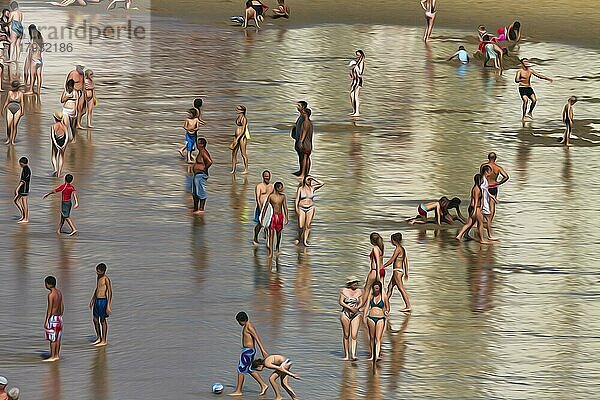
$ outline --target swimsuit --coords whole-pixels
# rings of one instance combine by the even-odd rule
[[[345,305],[351,306],[358,307],[360,303],[359,299],[354,297],[346,297],[344,294],[344,299],[343,301]],[[359,313],[358,311],[354,312],[352,312],[346,308],[342,308],[344,309],[342,310],[344,314],[348,319],[353,320]]]
[[[93,316],[101,319],[105,319],[109,316],[107,312],[108,300],[107,298],[97,298],[94,300],[93,309]]]
[[[381,268],[378,272],[380,277],[383,278],[385,275],[385,268]],[[373,261],[375,258],[374,250],[373,249],[369,255],[370,260]],[[375,268],[371,267],[371,271],[376,271],[376,266]]]
[[[383,310],[385,304],[382,298],[380,300],[378,303],[375,303],[373,297],[370,301],[370,304],[371,308],[375,308],[375,307],[379,308]],[[385,317],[378,317],[368,316],[368,318],[372,320],[375,324],[377,324],[379,320],[385,319]]]
[[[191,152],[195,150],[195,145],[197,138],[197,132],[190,132],[186,131],[185,137],[186,141],[186,151]]]
[[[303,190],[301,190],[299,200],[312,199],[310,200],[314,199],[315,195],[314,192],[310,192],[307,196]],[[298,208],[304,212],[307,212],[315,208],[314,204],[312,205],[308,206],[303,206],[299,205]]]
[[[256,223],[260,223],[261,209],[260,210],[259,206],[256,206],[254,217],[253,221]]]
[[[23,167],[20,178],[20,182],[24,182],[23,183],[19,189],[18,194],[21,196],[27,196],[29,192],[30,180],[31,176],[31,172],[30,168],[27,165]]]
[[[20,103],[20,99],[17,98],[17,99],[11,97],[7,106],[8,109],[12,114],[16,114],[19,110],[20,112],[21,107]]]
[[[76,115],[76,103],[77,97],[74,90],[69,94],[67,94],[67,98],[63,104],[63,114],[68,116],[71,117],[75,117]],[[64,107],[68,105],[67,104],[71,105],[72,103],[73,107],[73,108]]]
[[[203,171],[194,174],[192,188],[192,192],[193,196],[197,197],[202,200],[204,200],[207,198],[206,191],[206,183],[209,176]]]
[[[422,202],[418,207],[418,212],[420,216],[426,217],[428,212],[424,204]]]
[[[485,45],[486,55],[489,59],[496,59],[497,55],[495,50],[494,49],[494,45],[490,43],[489,43]]]
[[[536,95],[535,94],[531,86],[519,86],[519,92],[521,97],[523,97],[525,96],[532,100],[532,96]]]
[[[56,142],[57,145],[62,148],[64,145],[66,141],[66,135],[59,136],[55,134],[54,133],[54,138]]]
[[[51,342],[55,342],[60,340],[62,336],[63,324],[63,316],[55,316],[53,315],[49,317],[47,325],[49,326],[45,330],[45,339]]]
[[[71,200],[67,200],[69,201],[62,201],[61,204],[61,216],[64,218],[69,218],[72,206],[72,204]]]
[[[23,30],[24,32],[23,26],[21,22],[17,20],[13,20],[12,22],[11,29],[16,33],[19,38],[22,38],[23,36]]]
[[[490,185],[489,186],[488,190],[489,194],[496,196],[498,193],[498,189],[497,182],[496,184]]]
[[[252,369],[252,365],[256,352],[255,348],[248,348],[244,347],[241,352],[239,361],[237,369],[239,374],[248,374],[254,372]]]
[[[271,220],[270,229],[275,231],[277,232],[281,232],[283,228],[284,224],[284,217],[283,213],[273,213],[272,219]]]

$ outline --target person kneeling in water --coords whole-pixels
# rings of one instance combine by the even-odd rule
[[[284,3],[285,0],[277,0],[278,4],[278,6],[273,9],[273,16],[272,16],[274,19],[279,18],[283,18],[281,17],[288,19],[290,16],[290,10],[289,6]]]
[[[442,207],[442,203],[447,203],[449,199],[442,197],[439,201],[435,201],[426,203],[421,203],[418,207],[418,213],[415,217],[405,220],[410,224],[425,224],[427,221],[427,216],[429,212],[434,211],[436,220],[438,225],[441,225]]]

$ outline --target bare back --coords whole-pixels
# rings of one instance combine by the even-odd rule
[[[246,348],[254,348],[255,346],[255,341],[253,336],[250,331],[252,330],[252,324],[248,321],[242,329],[242,346]]]
[[[273,212],[276,214],[281,214],[283,211],[283,205],[286,200],[286,198],[284,194],[272,193],[269,197],[269,202],[273,208]]]
[[[59,316],[63,316],[64,306],[63,302],[62,293],[57,288],[52,288],[48,296],[49,307],[50,315]]]

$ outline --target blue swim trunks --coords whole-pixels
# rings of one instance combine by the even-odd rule
[[[197,138],[197,134],[195,133],[190,133],[186,131],[185,140],[186,138],[186,150],[190,152],[194,151]]]
[[[248,374],[253,372],[252,368],[252,363],[254,359],[256,352],[255,348],[243,348],[240,356],[240,360],[237,368],[239,373],[244,374]]]
[[[202,172],[200,173],[196,173],[193,178],[192,185],[192,194],[202,200],[207,199],[206,190],[206,184],[208,177],[207,173]]]
[[[93,309],[93,313],[94,317],[97,317],[101,319],[105,319],[109,316],[107,312],[108,299],[106,298],[97,298],[94,300]]]
[[[254,219],[252,220],[256,223],[259,223],[260,221],[261,211],[259,207],[257,206],[255,210]]]

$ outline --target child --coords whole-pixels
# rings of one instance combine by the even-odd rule
[[[418,207],[418,215],[412,218],[407,219],[407,222],[412,225],[416,223],[423,224],[427,222],[427,214],[431,211],[435,211],[435,216],[438,225],[441,225],[441,202],[448,200],[443,196],[439,201],[430,202],[426,203],[421,203]]]
[[[290,8],[284,2],[284,0],[277,0],[278,4],[278,6],[273,9],[273,18],[282,18],[280,17],[286,18],[286,19],[290,17]]]
[[[93,71],[90,69],[86,69],[84,75],[84,80],[85,98],[87,114],[87,128],[93,128],[92,123],[92,115],[93,109],[97,103],[95,88],[95,84],[93,80]]]
[[[97,337],[96,341],[92,343],[95,346],[105,346],[107,342],[108,325],[106,320],[109,316],[111,312],[110,304],[112,299],[112,287],[110,279],[106,275],[107,266],[103,263],[99,263],[96,268],[97,278],[97,284],[92,297],[88,306],[93,310],[93,322]]]
[[[269,239],[268,248],[268,257],[271,258],[273,254],[273,244],[275,233],[277,237],[276,248],[276,258],[279,254],[283,227],[289,222],[288,210],[286,197],[283,191],[284,187],[283,183],[277,181],[274,186],[274,192],[269,195],[266,205],[263,209],[260,220],[263,221],[267,212],[268,206],[272,206],[273,213],[271,218]]]
[[[47,276],[45,279],[45,288],[50,291],[47,300],[47,310],[44,324],[46,341],[47,339],[50,343],[50,356],[43,361],[51,362],[59,360],[59,356],[61,344],[63,325],[64,304],[61,291],[56,288],[57,281],[55,277],[51,276]]]
[[[259,384],[261,388],[261,396],[265,394],[268,388],[268,387],[257,372],[253,370],[254,357],[256,353],[255,346],[255,342],[258,346],[263,356],[267,359],[268,355],[260,339],[256,330],[253,325],[249,320],[248,315],[244,312],[239,312],[236,316],[236,320],[242,328],[242,350],[237,370],[238,370],[237,383],[235,391],[229,395],[233,396],[242,395],[242,389],[244,381],[244,374],[250,374]]]
[[[403,285],[403,279],[407,281],[409,277],[408,270],[408,261],[405,250],[401,244],[402,238],[402,233],[396,233],[391,236],[391,242],[395,247],[394,253],[384,265],[384,268],[393,264],[393,271],[391,280],[388,285],[387,294],[388,300],[392,295],[394,286],[396,286],[400,292],[405,303],[405,308],[401,309],[400,312],[410,312],[412,308],[410,302],[407,292]]]
[[[572,132],[573,120],[573,106],[578,100],[576,96],[571,96],[568,100],[563,109],[562,114],[562,120],[565,125],[565,129],[564,136],[560,143],[567,145],[565,146],[570,146],[569,140]]]
[[[448,60],[448,61],[455,60],[459,60],[462,64],[466,64],[469,63],[470,59],[468,52],[465,50],[464,46],[459,46],[458,51],[451,56]]]
[[[61,219],[57,233],[60,234],[65,221],[72,229],[70,236],[74,235],[77,231],[75,226],[70,217],[71,208],[78,209],[78,199],[76,194],[76,190],[71,184],[73,177],[70,173],[65,176],[65,183],[52,191],[47,193],[43,196],[43,200],[50,195],[60,192],[62,193],[61,212]]]
[[[302,379],[290,371],[292,363],[289,359],[281,355],[271,355],[263,359],[257,359],[252,364],[252,368],[257,371],[261,371],[265,368],[275,371],[270,376],[269,381],[276,395],[275,399],[282,399],[280,388],[276,381],[279,377],[282,386],[290,396],[292,400],[296,400],[297,398],[289,383],[289,376],[299,380]]]
[[[197,138],[197,132],[201,121],[199,118],[199,111],[195,108],[191,108],[188,112],[188,118],[184,122],[183,126],[186,133],[185,134],[186,145],[179,149],[179,152],[182,157],[184,157],[184,150],[188,151],[186,159],[188,164],[193,164],[192,156]]]
[[[30,185],[31,171],[28,165],[28,159],[25,157],[21,157],[19,161],[19,165],[21,166],[22,170],[20,177],[20,181],[15,191],[15,195],[14,202],[20,212],[21,216],[17,223],[28,223],[28,196]]]

